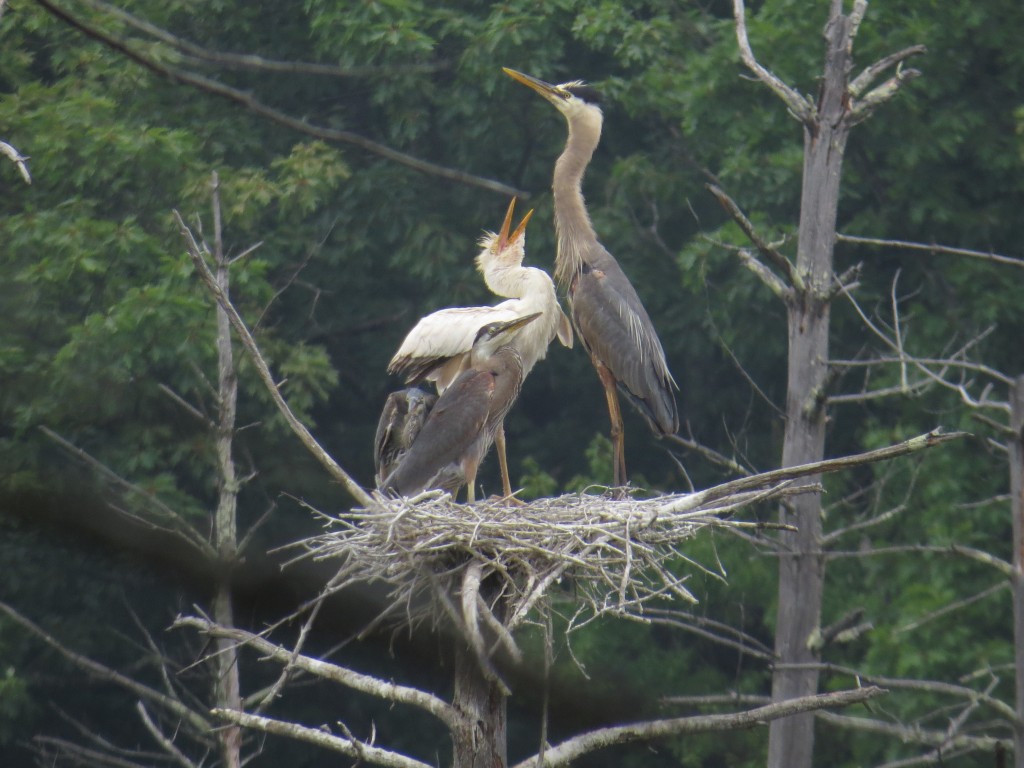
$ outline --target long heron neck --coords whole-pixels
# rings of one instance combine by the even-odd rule
[[[585,171],[600,140],[601,124],[599,120],[570,120],[568,137],[565,148],[556,162],[552,186],[553,190],[557,243],[555,277],[562,286],[567,285],[582,268],[584,253],[588,246],[597,244],[596,234],[586,208],[581,186]]]
[[[482,270],[485,284],[495,295],[507,298],[520,298],[525,294],[530,274],[529,268],[514,264],[504,265],[491,263]]]

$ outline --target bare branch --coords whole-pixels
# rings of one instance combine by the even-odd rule
[[[846,457],[826,460],[772,471],[728,482],[707,490],[685,496],[664,506],[658,514],[678,514],[722,495],[757,488],[762,488],[776,482],[839,470],[870,463],[891,459],[967,436],[967,433],[957,432],[947,433],[938,428],[930,432],[895,445]]]
[[[144,504],[153,510],[153,514],[170,522],[173,527],[165,528],[135,513],[120,509],[122,514],[145,525],[177,535],[196,548],[207,558],[216,558],[216,552],[204,538],[189,524],[184,516],[168,506],[152,493],[123,478],[96,458],[47,427],[40,425],[39,430],[68,452],[93,469],[102,476],[124,490],[141,499]]]
[[[221,288],[206,262],[202,250],[176,210],[175,215],[182,233],[188,243],[190,256],[200,276],[225,312],[249,355],[261,379],[284,418],[306,448],[348,492],[357,502],[366,506],[372,506],[376,503],[343,468],[328,454],[291,410],[281,393],[254,339],[236,309]]]
[[[584,755],[612,745],[646,741],[684,734],[753,728],[779,718],[826,708],[847,706],[869,700],[886,692],[880,688],[872,686],[853,690],[807,696],[762,706],[744,712],[655,720],[595,730],[569,739],[546,750],[544,765],[549,768],[566,765]],[[517,764],[514,768],[538,768],[537,758],[533,757]]]
[[[894,629],[892,635],[897,635],[915,630],[929,622],[979,601],[1010,587],[1009,581],[1002,581],[980,592],[950,603],[936,610],[927,613]]]
[[[945,731],[925,730],[916,725],[907,726],[866,718],[818,711],[816,717],[833,725],[861,730],[893,737],[905,742],[937,746],[943,744],[955,748],[968,747],[991,751],[999,744],[1008,743],[993,737],[980,737],[960,735],[950,741]]]
[[[747,32],[744,2],[740,0],[733,0],[733,5],[737,40],[742,61],[754,73],[758,80],[765,84],[784,102],[791,113],[804,124],[810,123],[815,117],[816,110],[812,102],[787,85],[767,69],[757,62],[750,45]]]
[[[737,475],[746,476],[753,474],[751,470],[738,463],[738,462],[691,438],[685,438],[677,434],[667,435],[666,439],[700,455],[712,462],[726,468]]]
[[[250,646],[274,661],[284,664],[291,664],[305,672],[379,698],[416,707],[429,713],[449,727],[455,727],[458,723],[459,716],[450,705],[437,697],[414,688],[398,685],[327,662],[302,655],[297,655],[257,635],[238,628],[219,627],[207,620],[195,617],[178,617],[174,623],[173,627],[190,627],[214,637],[226,638]]]
[[[73,664],[99,680],[113,683],[139,696],[144,699],[160,706],[189,723],[189,725],[203,733],[210,731],[211,725],[203,716],[187,707],[180,701],[157,690],[143,684],[68,648],[33,622],[5,603],[0,602],[0,610],[16,623],[40,639]]]
[[[173,401],[181,407],[188,413],[201,422],[208,428],[212,429],[216,426],[212,420],[168,386],[162,383],[158,383],[158,388]]]
[[[287,61],[273,60],[250,54],[239,54],[209,50],[177,36],[120,8],[98,0],[82,0],[86,5],[119,19],[129,26],[153,37],[194,58],[236,69],[264,72],[275,72],[345,78],[363,77],[373,75],[399,73],[428,73],[447,69],[451,66],[446,62],[427,63],[402,66],[374,66],[344,67],[314,62]]]
[[[847,89],[854,99],[858,99],[863,91],[885,70],[904,61],[912,56],[924,54],[927,50],[925,45],[914,45],[888,55],[864,69],[858,76],[851,81]]]
[[[24,181],[28,184],[32,183],[31,177],[28,170],[27,163],[28,158],[20,154],[16,148],[6,142],[0,141],[0,152],[8,157],[17,167]]]
[[[136,709],[140,716],[146,729],[150,733],[160,746],[173,760],[184,768],[198,768],[197,764],[191,760],[174,745],[173,741],[164,734],[150,716],[142,701],[137,701]]]
[[[799,292],[804,291],[806,286],[792,262],[776,248],[761,237],[754,226],[731,197],[716,185],[706,184],[705,186],[729,214],[762,255],[785,276],[788,286]]]
[[[982,563],[995,569],[1005,576],[1012,577],[1013,569],[1011,564],[985,551],[954,544],[949,546],[925,545],[908,545],[884,547],[851,551],[832,551],[825,554],[827,560],[857,557],[868,557],[884,555],[901,554],[910,552],[958,555]]]
[[[316,728],[225,709],[214,709],[211,714],[236,725],[261,731],[268,734],[282,736],[312,744],[356,758],[357,760],[391,768],[433,768],[430,764],[419,761],[392,751],[376,747],[350,737],[340,737],[332,735],[327,725]]]
[[[86,23],[48,0],[34,0],[43,8],[75,29],[107,46],[154,73],[171,81],[201,90],[240,105],[260,116],[304,134],[325,140],[350,144],[423,173],[510,197],[529,198],[530,194],[502,183],[431,163],[396,150],[351,132],[313,125],[264,104],[250,94],[206,77],[174,68],[153,60],[133,49],[124,41],[114,37]]]
[[[837,240],[844,242],[926,252],[932,254],[962,256],[989,261],[996,263],[1020,268],[1024,268],[1024,259],[1006,256],[994,253],[940,245],[906,241],[863,237],[843,234],[837,234]]]
[[[850,112],[850,126],[862,122],[872,115],[877,108],[892,99],[904,85],[922,74],[918,69],[903,69],[898,66],[896,75],[875,88],[860,99],[856,100]]]

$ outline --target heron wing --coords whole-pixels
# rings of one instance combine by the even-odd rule
[[[624,394],[648,421],[652,429],[659,434],[672,434],[678,430],[678,413],[674,395],[675,383],[668,369],[663,349],[652,323],[630,282],[618,268],[610,265],[608,269],[586,269],[577,276],[570,294],[573,318],[585,349],[611,370]]]
[[[388,395],[377,426],[374,442],[375,479],[378,487],[396,466],[414,441],[438,397],[416,388],[408,388]]]
[[[493,307],[460,307],[443,309],[421,318],[405,338],[389,364],[387,372],[403,375],[407,383],[417,383],[424,380],[435,380],[438,384],[439,391],[443,391],[468,364],[468,360],[476,334],[481,327],[489,323],[515,319],[518,315],[503,303]]]
[[[385,486],[404,495],[412,495],[426,489],[429,483],[448,465],[460,462],[465,453],[481,435],[486,423],[495,386],[494,377],[491,373],[475,369],[470,369],[458,377],[438,400],[412,445],[399,464],[385,482]]]

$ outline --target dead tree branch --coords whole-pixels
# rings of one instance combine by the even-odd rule
[[[124,675],[98,662],[72,650],[6,603],[0,602],[0,610],[16,623],[40,639],[77,667],[92,676],[100,680],[113,683],[144,699],[162,707],[174,715],[188,722],[190,726],[203,733],[208,733],[212,726],[203,716],[185,705],[179,700]]]
[[[175,216],[188,245],[189,254],[202,280],[226,313],[271,397],[288,424],[306,448],[345,489],[357,502],[366,506],[373,506],[376,502],[359,485],[322,447],[292,411],[280,393],[280,389],[248,328],[229,299],[218,284],[205,259],[204,250],[198,243],[178,212],[174,211]]]
[[[807,288],[792,262],[775,247],[763,239],[757,231],[753,224],[730,196],[717,186],[712,184],[706,184],[705,186],[729,214],[762,255],[784,275],[787,289],[784,293],[783,299],[792,300],[795,291],[799,294]]]
[[[548,768],[567,765],[584,755],[609,746],[657,739],[672,736],[713,731],[737,730],[757,727],[782,717],[834,707],[842,707],[870,700],[886,692],[880,688],[872,686],[864,688],[802,697],[766,705],[744,712],[656,720],[596,730],[567,740],[546,750],[544,765]],[[517,764],[514,768],[540,768],[537,758],[533,757]]]
[[[27,163],[28,157],[22,156],[17,149],[8,143],[0,141],[0,152],[9,158],[16,166],[27,185],[32,183],[31,177],[28,170]]]
[[[49,0],[34,0],[50,13],[87,36],[118,52],[157,75],[176,83],[188,86],[233,102],[264,118],[303,134],[328,141],[350,144],[387,159],[426,174],[509,197],[529,198],[531,194],[499,182],[438,165],[412,156],[351,132],[313,125],[262,103],[250,94],[201,75],[178,69],[153,60],[135,50],[124,41],[110,35],[78,18]]]
[[[350,736],[340,737],[332,734],[328,725],[312,728],[297,724],[225,709],[214,709],[211,714],[228,722],[242,727],[254,729],[268,734],[281,736],[316,745],[354,758],[358,761],[391,768],[433,768],[431,764],[422,762],[390,750],[379,748]]]
[[[152,37],[193,58],[232,69],[345,78],[365,77],[373,75],[407,73],[429,73],[451,68],[447,62],[412,64],[404,66],[373,66],[343,67],[315,62],[273,60],[256,55],[214,51],[195,44],[122,9],[99,0],[80,0],[90,7],[120,20],[130,27]]]
[[[783,101],[792,115],[801,122],[806,124],[812,121],[816,114],[816,109],[812,101],[789,86],[757,61],[751,48],[747,32],[745,9],[743,0],[733,0],[733,5],[737,40],[742,61],[754,75]]]
[[[948,255],[961,256],[989,261],[999,264],[1020,268],[1024,268],[1024,259],[997,254],[993,252],[989,252],[924,243],[898,240],[873,238],[842,234],[838,234],[837,239],[843,242],[924,252],[936,255]]]
[[[220,627],[205,619],[196,617],[178,617],[172,626],[197,629],[207,635],[231,640],[239,644],[251,647],[268,658],[280,664],[290,664],[304,672],[387,701],[412,706],[429,713],[450,728],[455,727],[459,722],[459,715],[449,704],[437,697],[417,689],[388,682],[327,662],[304,655],[296,655],[291,651],[275,644],[256,634],[237,628]]]

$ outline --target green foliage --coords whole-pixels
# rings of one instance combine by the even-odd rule
[[[231,257],[262,243],[231,267],[232,291],[292,405],[345,466],[368,483],[373,430],[384,396],[399,383],[385,375],[386,361],[418,317],[439,307],[492,301],[471,265],[479,233],[498,228],[507,200],[414,171],[352,146],[312,141],[206,95],[161,80],[29,4],[15,4],[0,21],[0,136],[31,157],[31,188],[0,158],[0,424],[0,485],[5,492],[113,490],[70,463],[37,428],[50,427],[194,521],[208,514],[216,489],[210,431],[166,396],[163,384],[209,417],[215,413],[214,311],[191,269],[172,209],[211,245],[210,172],[220,175],[225,247]],[[201,69],[311,123],[349,130],[418,157],[522,187],[532,195],[528,263],[550,269],[554,252],[549,176],[566,131],[554,109],[501,74],[503,64],[555,81],[585,78],[605,93],[605,130],[583,187],[598,234],[630,275],[658,328],[680,390],[685,427],[698,441],[764,469],[777,465],[785,397],[785,309],[736,258],[746,239],[703,187],[711,179],[723,187],[785,255],[795,254],[803,131],[768,90],[742,75],[728,3],[511,1],[498,4],[308,0],[300,9],[221,1],[196,14],[192,3],[144,1],[131,11],[209,48],[378,69],[345,79]],[[1021,256],[1017,223],[1024,184],[1024,52],[1017,39],[1024,12],[1016,0],[977,5],[901,2],[871,5],[857,41],[855,71],[903,46],[924,42],[931,53],[912,62],[925,73],[853,134],[847,150],[839,225],[842,232],[963,246]],[[906,505],[891,521],[841,537],[838,547],[963,543],[1010,558],[1004,505],[966,506],[1006,490],[1005,467],[955,393],[934,389],[919,396],[837,406],[830,416],[829,453],[879,447],[941,424],[978,431],[980,440],[944,447],[930,456],[827,478],[829,531],[866,521],[883,509]],[[990,588],[998,578],[980,565],[935,553],[830,560],[825,622],[859,604],[876,630],[831,652],[839,662],[881,673],[948,680],[1009,661],[1010,639],[1001,592],[948,616],[936,614],[946,603]],[[891,325],[894,276],[907,350],[936,357],[995,326],[970,354],[1011,375],[1021,371],[1019,301],[1002,268],[979,262],[839,243],[837,266],[866,263],[855,297],[863,311]],[[508,422],[510,457],[526,498],[609,483],[611,452],[601,387],[579,346],[571,352],[556,346],[532,374]],[[692,636],[603,622],[581,633],[573,648],[589,669],[617,671],[601,684],[610,697],[624,679],[640,694],[766,692],[765,666]],[[239,350],[240,389],[240,450],[257,475],[243,497],[243,514],[254,518],[283,489],[340,509],[346,502],[301,455]],[[696,560],[723,563],[729,579],[693,578],[703,613],[740,626],[769,645],[774,620],[773,561],[733,538],[693,542]],[[825,5],[773,0],[749,9],[750,40],[761,61],[807,96],[817,93]],[[68,556],[31,537],[13,537],[4,594],[68,617],[60,628],[92,650],[112,645],[82,629],[88,621],[54,594]],[[686,487],[676,464],[635,413],[626,413],[627,466],[635,483],[656,492]],[[0,678],[0,738],[39,727],[40,702],[20,664],[30,650],[2,645],[15,674]],[[764,739],[754,732],[736,740],[692,739],[665,749],[677,764],[757,764]],[[834,304],[832,356],[852,360],[883,351],[849,301]],[[908,754],[853,734],[831,732],[821,764],[867,764]],[[901,372],[895,367],[842,373],[837,392],[896,386]],[[109,593],[93,564],[82,578],[82,603],[101,616]],[[698,487],[723,479],[719,469],[689,454],[678,456]],[[133,46],[176,66],[200,67],[159,43],[132,37]],[[920,698],[887,699],[886,709],[909,720],[921,714]],[[80,8],[100,28],[134,37],[122,23]],[[282,523],[265,542],[268,548],[298,535]]]

